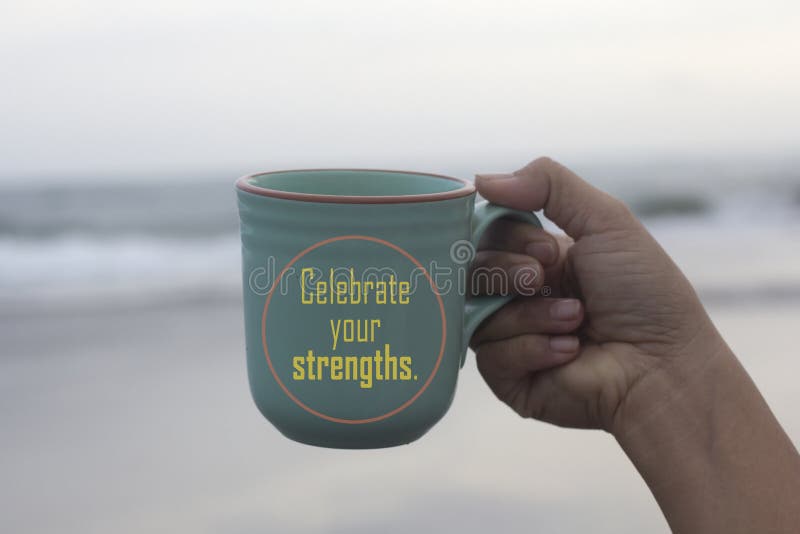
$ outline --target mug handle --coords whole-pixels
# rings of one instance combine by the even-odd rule
[[[484,201],[476,204],[472,221],[470,241],[475,251],[482,236],[491,223],[500,218],[507,217],[528,223],[538,228],[542,228],[541,222],[532,212],[522,211],[498,205]],[[514,295],[500,296],[477,296],[467,299],[464,317],[462,352],[460,367],[464,365],[469,342],[472,335],[481,322],[512,299]]]

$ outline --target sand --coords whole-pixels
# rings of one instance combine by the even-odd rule
[[[376,451],[336,451],[305,446],[287,440],[262,418],[251,402],[247,386],[240,304],[235,298],[219,301],[49,312],[6,312],[0,319],[1,356],[0,361],[0,503],[0,532],[118,533],[137,532],[247,533],[264,532],[398,533],[411,531],[640,533],[669,532],[664,519],[639,476],[610,436],[598,431],[567,430],[520,418],[494,399],[468,358],[451,411],[430,433],[412,445]],[[792,300],[711,308],[712,315],[796,443],[800,440],[798,362],[793,333],[800,322],[800,305]]]

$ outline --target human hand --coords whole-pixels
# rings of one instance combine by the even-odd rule
[[[563,426],[604,429],[615,433],[633,419],[641,418],[663,392],[663,383],[677,381],[719,356],[732,355],[710,320],[687,279],[624,203],[593,187],[565,167],[547,158],[538,159],[512,174],[477,175],[475,184],[483,197],[496,204],[523,210],[544,210],[544,215],[568,234],[557,238],[543,230],[507,220],[497,222],[482,242],[476,261],[477,267],[507,266],[526,254],[536,258],[544,272],[537,284],[552,287],[552,296],[519,297],[498,311],[477,330],[471,341],[482,376],[496,395],[521,415]],[[493,288],[481,287],[482,292],[491,293]]]

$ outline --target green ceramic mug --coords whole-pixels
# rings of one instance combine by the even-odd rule
[[[244,310],[248,375],[252,396],[261,413],[288,438],[312,445],[341,448],[378,448],[408,443],[420,437],[446,413],[454,396],[459,368],[463,365],[470,337],[478,324],[512,297],[467,297],[466,279],[477,242],[488,225],[499,217],[512,217],[541,227],[535,215],[485,203],[476,206],[474,185],[456,178],[424,173],[365,169],[315,169],[260,173],[242,177],[236,182],[242,235]]]

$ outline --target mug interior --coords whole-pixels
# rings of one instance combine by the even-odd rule
[[[436,200],[466,196],[474,192],[474,187],[471,183],[455,178],[441,175],[401,171],[369,169],[308,169],[259,173],[243,177],[236,183],[239,188],[252,193],[290,199],[329,202],[408,202],[428,200]]]

